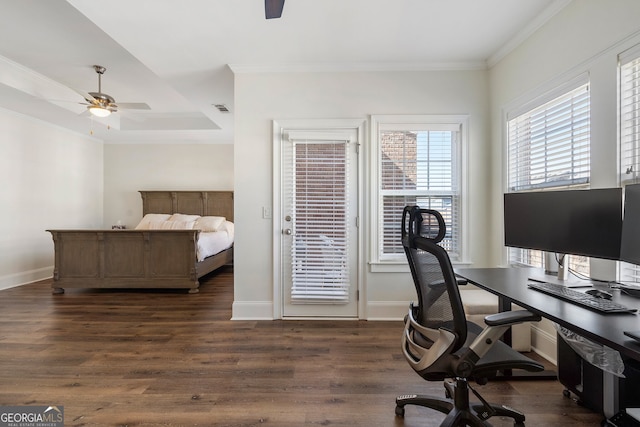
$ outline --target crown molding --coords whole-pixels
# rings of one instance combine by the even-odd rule
[[[557,14],[573,1],[571,0],[559,0],[553,2],[525,27],[516,34],[505,44],[487,59],[487,67],[490,68],[494,66],[531,36]]]
[[[483,70],[487,68],[486,61],[467,61],[465,62],[441,62],[437,63],[423,62],[389,62],[373,63],[369,62],[359,63],[299,63],[277,64],[229,64],[228,66],[234,74],[284,73],[318,73],[325,72],[329,73],[340,72],[372,72],[403,71],[452,71]]]

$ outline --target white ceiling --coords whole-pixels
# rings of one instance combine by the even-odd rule
[[[91,133],[107,141],[158,141],[178,139],[187,142],[233,142],[233,72],[360,70],[401,70],[483,68],[493,64],[569,3],[571,0],[286,0],[282,18],[265,20],[263,0],[0,0],[0,107],[24,113],[82,133]],[[151,110],[120,110],[107,119],[89,119],[79,92],[97,92],[97,76],[92,67],[95,63],[108,68],[102,79],[102,91],[114,97],[117,103],[139,102],[148,104]],[[222,114],[211,104],[225,104],[231,112]]]

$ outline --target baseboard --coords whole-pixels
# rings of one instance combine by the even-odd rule
[[[232,316],[231,320],[274,320],[273,311],[273,303],[270,301],[239,301],[241,302],[234,301],[232,305]]]
[[[390,321],[403,320],[408,313],[409,303],[408,301],[371,301],[367,303],[366,320],[375,321]]]
[[[539,328],[532,324],[531,328],[532,342],[532,349],[538,354],[555,365],[557,365],[557,336]]]
[[[409,305],[408,301],[396,301],[392,302],[378,301],[367,303],[367,311],[366,320],[375,321],[399,321],[403,320],[407,313]],[[271,301],[235,301],[232,306],[232,320],[274,320],[273,309],[273,305]]]
[[[54,267],[52,266],[47,266],[47,267],[11,274],[0,277],[0,290],[7,289],[18,286],[34,282],[51,278]]]

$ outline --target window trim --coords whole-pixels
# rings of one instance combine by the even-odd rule
[[[402,129],[406,129],[410,126],[439,125],[460,125],[459,159],[460,171],[459,181],[460,205],[459,231],[460,239],[460,260],[455,263],[466,263],[468,259],[468,240],[466,231],[468,222],[468,150],[469,142],[468,131],[469,115],[370,115],[370,156],[369,160],[370,170],[369,182],[370,188],[368,192],[370,196],[369,205],[369,234],[371,238],[369,244],[369,263],[371,272],[404,272],[409,271],[404,258],[399,256],[397,260],[381,259],[378,249],[380,244],[379,215],[379,201],[381,196],[380,183],[381,168],[379,151],[380,143],[378,137],[381,127],[389,129],[390,125],[398,125]]]

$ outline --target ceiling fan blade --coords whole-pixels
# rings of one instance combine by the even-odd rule
[[[124,103],[119,103],[117,104],[118,108],[122,109],[137,110],[151,110],[150,106],[148,104],[144,103],[130,103],[122,102]]]
[[[95,104],[97,101],[94,97],[87,92],[82,91],[74,88],[72,88],[73,90],[79,94],[88,102],[92,104]]]
[[[280,18],[282,14],[285,0],[265,0],[265,11],[266,19]]]

